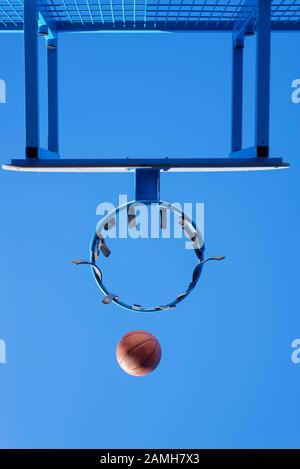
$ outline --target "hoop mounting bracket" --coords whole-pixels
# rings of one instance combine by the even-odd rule
[[[148,168],[144,169],[135,169],[135,201],[151,201],[156,202],[160,200],[160,168]]]

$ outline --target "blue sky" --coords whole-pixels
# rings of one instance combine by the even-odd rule
[[[228,448],[237,447],[299,447],[299,403],[300,367],[291,363],[291,341],[300,336],[298,280],[299,252],[299,136],[300,106],[291,102],[291,84],[300,74],[296,53],[300,45],[300,35],[290,33],[272,35],[272,88],[271,127],[272,155],[284,157],[292,165],[290,170],[273,172],[213,174],[162,174],[161,198],[170,202],[205,202],[205,239],[207,255],[226,255],[226,262],[206,266],[197,288],[175,311],[144,316],[102,304],[102,298],[88,270],[72,267],[70,259],[87,257],[89,242],[97,222],[96,207],[103,200],[117,204],[119,193],[133,198],[134,176],[125,174],[44,174],[0,173],[1,211],[1,263],[0,336],[7,344],[7,365],[0,365],[0,446],[9,448],[78,447],[170,447]],[[61,154],[66,157],[161,157],[226,156],[230,149],[231,36],[226,34],[191,34],[111,34],[63,35],[60,44],[60,120]],[[123,282],[123,288],[134,294],[135,277],[138,281],[138,295],[143,298],[156,290],[158,295],[174,293],[191,271],[183,250],[173,251],[167,241],[148,240],[144,249],[119,249],[121,271],[106,269],[110,278]],[[0,34],[0,77],[7,83],[7,103],[0,106],[0,156],[2,164],[23,154],[24,138],[22,36],[18,34]],[[115,346],[123,334],[133,329],[144,329],[156,335],[162,345],[162,363],[152,375],[139,379],[127,375],[120,370],[115,359]],[[255,38],[249,38],[245,55],[245,146],[253,144]],[[45,144],[45,77],[41,81],[41,138]],[[45,51],[41,40],[41,71],[45,64]],[[119,269],[116,257],[111,268]]]

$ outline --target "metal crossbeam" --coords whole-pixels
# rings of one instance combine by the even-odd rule
[[[4,169],[11,170],[17,170],[33,172],[129,172],[138,169],[146,170],[157,169],[168,172],[194,172],[237,171],[265,170],[285,168],[290,167],[280,158],[259,158],[250,156],[238,158],[165,158],[161,159],[153,158],[144,158],[136,159],[132,158],[98,159],[37,159],[33,160],[17,159],[12,160],[11,165],[4,165]],[[158,181],[154,178],[156,194],[158,190]]]

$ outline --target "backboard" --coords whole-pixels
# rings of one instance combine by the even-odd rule
[[[70,0],[66,1],[52,0],[41,0],[37,2],[32,0],[0,0],[0,32],[18,31],[24,34],[25,71],[26,135],[26,147],[23,155],[2,166],[7,170],[50,172],[124,172],[150,169],[169,172],[190,171],[196,172],[211,171],[234,171],[279,169],[289,167],[281,158],[269,155],[270,80],[270,48],[272,31],[300,31],[300,0],[293,1],[249,0],[212,0],[208,1],[172,0],[167,2],[155,0],[138,0],[131,2],[124,0]],[[57,46],[60,35],[70,32],[84,33],[91,32],[128,32],[132,31],[147,32],[198,32],[214,31],[232,35],[232,99],[231,152],[223,158],[204,157],[200,158],[172,158],[172,154],[160,159],[131,158],[62,159],[59,151]],[[243,74],[243,54],[246,38],[251,35],[257,35],[256,64],[256,98],[255,137],[253,146],[249,148],[242,148]],[[41,148],[39,141],[38,71],[38,41],[40,36],[44,36],[47,49],[48,105],[48,149]]]

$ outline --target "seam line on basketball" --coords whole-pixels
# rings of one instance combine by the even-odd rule
[[[131,372],[141,368],[146,364],[148,360],[152,357],[156,350],[158,345],[158,344],[157,342],[154,349],[144,362],[143,362],[137,367],[129,369],[127,370]]]
[[[147,332],[146,334],[145,331],[141,330],[136,330],[131,332],[130,332],[124,335],[126,336],[123,337],[132,337],[132,336],[140,334],[150,336],[155,340],[156,339],[154,335],[153,337],[153,334]]]
[[[144,341],[136,345],[129,350],[128,351],[124,357],[120,360],[119,364],[121,365],[121,364],[130,353],[139,347],[143,345],[148,342],[152,341],[155,342],[155,341],[152,337],[151,339],[147,339]]]

